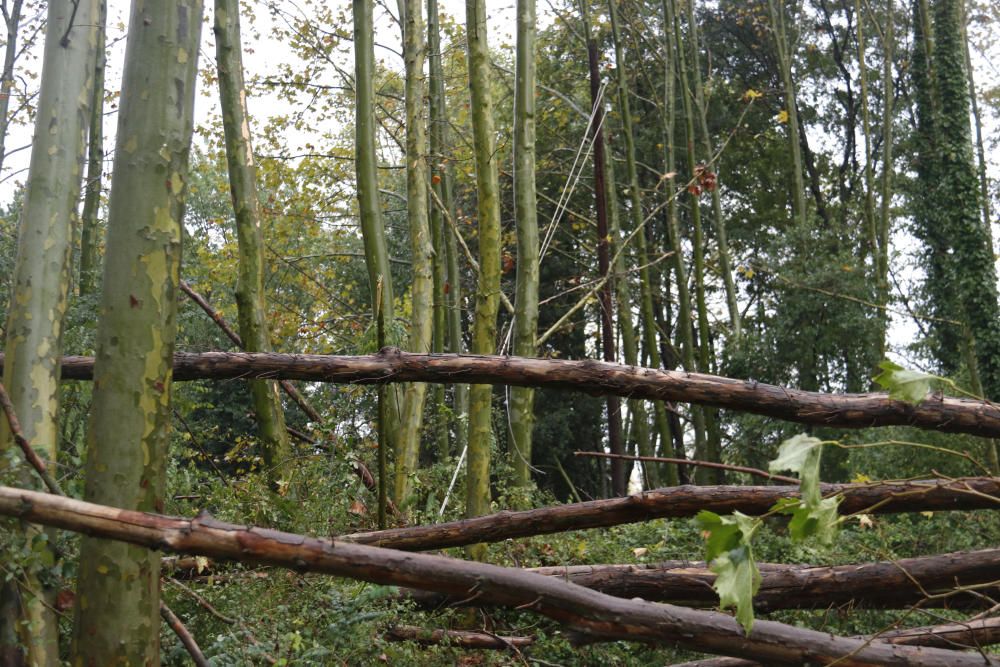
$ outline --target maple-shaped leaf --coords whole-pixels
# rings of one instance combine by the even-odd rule
[[[875,382],[888,391],[890,398],[904,401],[915,405],[920,403],[930,391],[931,383],[935,380],[935,376],[918,371],[908,370],[888,360],[884,360],[877,365],[882,371],[873,378]]]
[[[749,544],[743,544],[715,559],[709,567],[717,575],[713,587],[719,595],[721,608],[736,608],[735,617],[749,636],[754,621],[753,598],[760,586],[761,576]]]
[[[814,505],[820,501],[819,486],[819,469],[823,442],[815,437],[800,434],[786,440],[780,445],[777,458],[769,462],[769,472],[776,473],[782,471],[791,471],[798,474],[803,501],[807,504]]]

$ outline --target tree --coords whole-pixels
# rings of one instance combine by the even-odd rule
[[[538,353],[535,341],[537,334],[539,279],[539,249],[535,171],[535,154],[536,76],[535,57],[536,21],[534,0],[519,0],[517,8],[517,45],[514,124],[514,174],[515,216],[517,227],[517,263],[514,326],[514,353],[519,356],[534,356]],[[511,388],[510,393],[510,452],[516,484],[527,488],[531,482],[532,433],[534,426],[534,388]]]
[[[107,246],[98,329],[94,392],[88,429],[84,498],[128,509],[151,510],[163,508],[168,437],[177,287],[179,276],[182,215],[187,186],[187,166],[193,123],[193,108],[202,12],[201,0],[133,0],[109,207]],[[155,664],[159,662],[159,554],[134,547],[84,537],[80,550],[72,648],[73,656],[99,664]]]
[[[240,256],[236,292],[240,336],[247,352],[267,352],[272,350],[263,285],[264,259],[262,217],[260,213],[255,162],[251,139],[242,61],[242,44],[238,0],[215,0],[215,32],[220,99],[225,139],[230,189]],[[287,475],[291,450],[277,383],[260,380],[249,383],[265,463],[268,473],[276,488],[283,491],[288,482]]]
[[[412,351],[423,352],[431,350],[433,328],[433,252],[428,215],[428,174],[426,158],[427,144],[423,113],[425,98],[424,72],[425,46],[423,14],[421,0],[403,0],[400,4],[404,11],[404,42],[406,126],[407,203],[412,263],[410,345]],[[410,477],[417,467],[427,385],[421,382],[406,386],[396,448],[395,495],[396,503],[403,504],[410,494]]]
[[[48,462],[57,461],[60,366],[64,317],[67,308],[76,206],[81,184],[79,166],[83,158],[91,102],[100,6],[97,0],[51,1],[48,8],[41,91],[38,103],[29,174],[19,226],[17,257],[6,329],[3,382],[23,426],[24,436],[39,448]],[[9,580],[0,591],[0,653],[11,655],[14,630],[19,634],[31,665],[58,665],[58,620],[52,608],[56,593],[50,581],[39,578],[39,565],[54,564],[56,556],[51,545],[54,535],[25,523],[22,536],[40,556],[24,575],[24,582]],[[0,423],[0,450],[13,447],[13,436],[5,420]],[[32,472],[25,470],[15,472],[19,485],[32,487]],[[16,15],[20,10],[20,1],[12,8]]]
[[[466,20],[469,80],[477,194],[479,262],[471,352],[475,354],[490,354],[495,350],[496,327],[500,298],[500,214],[498,168],[495,156],[495,140],[489,52],[485,0],[466,0]],[[490,458],[494,439],[491,425],[492,388],[488,385],[477,384],[470,387],[466,514],[470,517],[482,515],[490,511]],[[483,550],[473,548],[469,554],[482,558]]]

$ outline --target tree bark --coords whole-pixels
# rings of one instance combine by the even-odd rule
[[[215,16],[214,31],[216,42],[217,67],[231,197],[234,213],[239,255],[236,297],[240,335],[247,352],[270,352],[272,348],[263,283],[264,263],[262,222],[260,213],[256,171],[250,132],[243,67],[239,0],[215,0]],[[263,458],[269,479],[276,488],[281,488],[289,471],[291,447],[285,425],[285,419],[277,385],[274,381],[258,380],[249,382]]]
[[[739,511],[749,515],[765,515],[779,499],[799,497],[798,487],[760,486],[683,486],[649,491],[623,498],[591,501],[517,512],[506,511],[487,516],[426,526],[418,526],[355,534],[342,537],[346,541],[412,551],[448,548],[478,542],[494,542],[521,537],[611,526],[660,518],[692,517],[704,509],[723,514]],[[934,480],[901,483],[843,484],[822,485],[824,496],[844,494],[838,509],[844,515],[860,512],[875,514],[920,511],[995,509],[1000,501],[1000,478],[968,478],[954,481]]]
[[[79,294],[84,295],[93,292],[97,277],[97,269],[99,262],[98,250],[100,238],[99,212],[103,178],[104,143],[103,120],[105,87],[107,0],[100,0],[97,33],[97,42],[88,143],[87,171],[84,200],[81,216],[79,284]]]
[[[433,257],[428,216],[428,173],[426,160],[427,144],[423,113],[425,94],[424,76],[425,44],[422,0],[402,0],[404,29],[406,144],[407,208],[412,261],[411,308],[409,347],[414,352],[430,352],[433,333]],[[410,383],[405,389],[395,449],[396,453],[394,499],[402,507],[411,492],[411,477],[417,470],[427,387],[425,383]]]
[[[701,611],[637,600],[626,601],[541,575],[486,564],[313,538],[264,528],[249,528],[217,521],[205,513],[189,520],[114,508],[25,490],[0,487],[0,513],[105,539],[121,540],[143,547],[331,574],[378,583],[422,588],[452,595],[476,596],[481,602],[532,610],[589,637],[670,644],[687,649],[753,659],[777,666],[835,662],[840,666],[913,665],[948,667],[999,665],[999,660],[947,650],[896,646],[842,637],[759,619],[748,637],[733,617],[717,612]]]
[[[833,607],[881,609],[899,609],[920,603],[921,608],[932,607],[964,608],[988,606],[988,602],[978,594],[995,595],[987,589],[977,588],[975,593],[958,593],[957,588],[1000,581],[1000,549],[989,549],[879,562],[830,566],[760,564],[762,581],[754,602],[755,609],[762,613],[785,609],[821,609]],[[669,562],[649,565],[604,565],[544,568],[540,573],[561,577],[576,584],[618,597],[642,599],[696,607],[712,606],[718,604],[718,594],[711,588],[716,576],[702,563]],[[955,595],[933,599],[928,597],[956,591]]]
[[[81,185],[81,169],[90,118],[99,16],[99,0],[52,0],[48,6],[41,86],[33,137],[28,179],[19,222],[18,247],[7,318],[3,380],[26,441],[37,444],[42,458],[53,464],[57,458],[61,342],[70,283],[76,205]],[[0,618],[0,625],[16,624],[30,665],[58,666],[58,618],[52,608],[57,591],[44,584],[40,564],[46,556],[54,562],[57,554],[45,545],[37,563],[27,568],[20,607],[20,619]],[[25,525],[17,539],[48,545],[37,526]],[[0,452],[14,446],[14,437],[5,420],[0,420]],[[25,469],[15,473],[24,486],[35,484],[34,473]],[[8,598],[16,593],[11,586],[5,586],[0,596]],[[0,635],[10,638],[6,628]]]
[[[608,206],[606,192],[605,144],[603,127],[604,117],[604,102],[601,93],[598,47],[594,38],[587,5],[587,0],[583,0],[583,19],[586,32],[592,112],[590,130],[593,153],[593,163],[598,265],[598,273],[604,281],[598,295],[598,300],[603,358],[605,362],[615,362],[615,334],[612,299],[613,281],[610,274],[610,238],[608,226]],[[624,454],[620,399],[608,397],[606,401],[609,450],[614,454]],[[611,459],[611,495],[624,496],[627,492],[626,467],[621,459]]]
[[[500,210],[498,168],[495,153],[495,139],[491,85],[491,66],[487,35],[487,22],[485,0],[466,0],[466,22],[471,112],[476,172],[478,216],[479,266],[472,343],[472,353],[489,355],[495,351],[496,327],[500,298]],[[467,475],[466,480],[467,498],[466,513],[470,518],[490,512],[490,454],[493,440],[492,423],[492,386],[480,383],[470,386]],[[474,549],[469,552],[476,557],[484,556],[481,550]]]
[[[414,381],[452,383],[456,381],[543,387],[581,391],[595,395],[611,394],[626,397],[685,402],[754,413],[795,422],[839,428],[865,428],[894,425],[906,425],[943,432],[964,433],[986,437],[1000,437],[1000,406],[976,400],[930,395],[917,405],[891,399],[884,393],[826,394],[704,374],[631,367],[592,360],[529,359],[480,355],[420,355],[388,348],[375,355],[352,356],[265,354],[221,352],[175,354],[174,373],[175,380],[252,378],[262,377],[338,383],[367,384]],[[62,379],[83,380],[93,379],[93,357],[66,356],[62,361]]]
[[[162,509],[170,417],[170,395],[181,243],[181,218],[185,196],[202,14],[201,0],[133,0],[131,12],[110,200],[106,259],[97,336],[97,363],[87,442],[84,498],[134,509]],[[159,556],[139,547],[84,537],[80,546],[72,656],[96,664],[157,664],[159,660]]]
[[[517,17],[514,132],[514,178],[515,218],[517,233],[517,255],[514,326],[514,355],[533,358],[537,353],[535,342],[537,331],[539,291],[539,246],[535,176],[535,112],[536,74],[535,57],[536,21],[535,0],[517,0]],[[510,457],[516,485],[526,488],[531,486],[532,433],[534,425],[534,388],[513,386],[510,390]]]

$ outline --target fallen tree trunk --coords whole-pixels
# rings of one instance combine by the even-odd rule
[[[626,497],[569,504],[516,512],[506,511],[480,517],[426,526],[407,527],[347,535],[340,538],[346,541],[412,551],[439,549],[478,543],[497,542],[506,539],[639,522],[657,518],[691,517],[704,509],[724,515],[737,510],[749,515],[765,514],[780,498],[798,497],[799,489],[795,486],[683,486],[651,490]],[[967,478],[956,480],[935,480],[893,483],[822,485],[824,495],[844,494],[839,509],[843,515],[860,512],[883,513],[951,510],[1000,509],[1000,478]]]
[[[959,649],[982,650],[983,647],[1000,642],[1000,617],[963,622],[959,621],[941,625],[893,630],[870,637],[873,641],[888,643]],[[761,667],[761,662],[729,657],[718,657],[675,664],[671,667]]]
[[[769,621],[757,621],[748,637],[732,616],[642,601],[623,600],[542,575],[486,564],[320,539],[261,528],[250,528],[221,522],[203,514],[191,520],[118,509],[26,490],[0,486],[0,514],[100,537],[176,552],[332,574],[375,583],[417,587],[452,595],[476,596],[485,602],[533,611],[548,617],[586,636],[677,645],[693,650],[753,659],[771,665],[827,664],[835,661],[842,667],[878,665],[922,665],[930,667],[1000,666],[1000,661],[943,649],[892,645],[836,636]]]
[[[1000,586],[976,589],[976,595],[956,588],[1000,582],[1000,548],[871,563],[827,566],[760,564],[762,581],[753,605],[760,613],[788,609],[820,609],[834,607],[893,609],[911,606],[960,608],[988,606],[988,596],[1000,594]],[[718,595],[712,587],[716,575],[708,570],[704,562],[671,561],[667,563],[643,565],[600,565],[536,568],[529,571],[561,578],[569,582],[621,598],[638,598],[690,607],[714,607],[718,605]],[[458,602],[432,593],[414,591],[412,597],[422,605],[443,606]]]
[[[219,352],[175,354],[174,380],[245,378],[290,379],[337,383],[370,384],[397,382],[475,383],[560,388],[594,394],[690,403],[755,413],[795,422],[841,428],[863,428],[892,425],[908,425],[946,432],[966,433],[986,437],[1000,437],[1000,407],[988,402],[932,395],[917,405],[890,399],[883,393],[847,394],[826,394],[703,374],[633,367],[607,362],[468,355],[404,353],[388,347],[376,355],[338,356]],[[62,358],[63,379],[91,380],[94,360],[89,357],[66,357]]]
[[[386,637],[392,641],[412,641],[426,645],[447,645],[467,649],[517,649],[529,646],[535,642],[535,638],[528,636],[502,636],[480,631],[468,631],[436,629],[430,630],[417,626],[404,625],[391,627],[386,633]]]

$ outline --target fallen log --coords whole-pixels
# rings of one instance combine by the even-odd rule
[[[761,584],[754,601],[755,610],[762,613],[787,609],[821,609],[835,607],[882,609],[897,609],[919,604],[923,607],[967,608],[988,606],[987,597],[1000,595],[1000,548],[870,563],[830,566],[760,564]],[[666,563],[627,565],[588,565],[536,568],[527,571],[561,578],[575,584],[621,598],[638,598],[690,607],[714,607],[718,605],[718,595],[712,587],[716,575],[708,570],[704,562],[671,561]],[[411,597],[424,606],[440,607],[460,602],[432,593],[413,591]],[[976,594],[956,589],[996,582],[996,586],[976,589]]]
[[[901,629],[884,632],[869,638],[874,641],[896,644],[945,647],[953,649],[962,649],[979,650],[991,644],[1000,643],[1000,617],[966,622],[958,621],[940,625]],[[671,667],[761,667],[761,662],[729,657],[718,657],[675,664]]]
[[[825,394],[711,375],[643,368],[590,360],[562,360],[493,356],[405,353],[388,347],[377,354],[361,356],[294,355],[267,353],[208,352],[199,354],[177,353],[174,360],[174,380],[253,378],[298,380],[359,384],[401,382],[473,383],[545,387],[580,391],[597,395],[615,395],[629,398],[683,402],[754,413],[795,422],[841,428],[865,428],[877,426],[906,425],[946,432],[966,433],[986,437],[1000,437],[1000,407],[984,401],[933,395],[916,405],[888,398],[886,393]],[[93,362],[92,357],[63,357],[62,375],[63,379],[92,380]]]
[[[490,515],[427,526],[416,526],[344,535],[341,540],[411,551],[427,550],[501,541],[506,539],[639,522],[657,518],[692,517],[704,508],[724,515],[737,510],[749,515],[765,514],[779,499],[798,496],[798,486],[682,486],[651,490],[625,497],[554,506],[524,511],[504,511]],[[934,480],[892,483],[822,485],[824,495],[843,494],[844,498],[839,507],[841,514],[984,509],[1000,509],[1000,478],[965,478],[956,480]]]
[[[650,642],[680,646],[691,650],[748,658],[772,665],[828,664],[835,661],[841,667],[880,665],[922,665],[928,667],[1000,666],[1000,660],[943,649],[893,645],[837,636],[770,621],[757,621],[748,637],[730,615],[641,601],[623,600],[542,575],[492,565],[308,537],[264,528],[250,528],[218,521],[204,514],[188,519],[131,511],[20,489],[0,486],[0,514],[100,537],[168,551],[338,575],[375,583],[416,587],[452,595],[476,596],[489,603],[527,610],[544,615],[583,635],[611,639]]]
[[[417,626],[402,625],[391,627],[386,634],[386,638],[392,641],[412,641],[425,645],[447,645],[465,649],[494,649],[507,650],[523,648],[531,645],[535,642],[535,638],[530,636],[501,636],[487,632],[438,629],[430,630]]]

